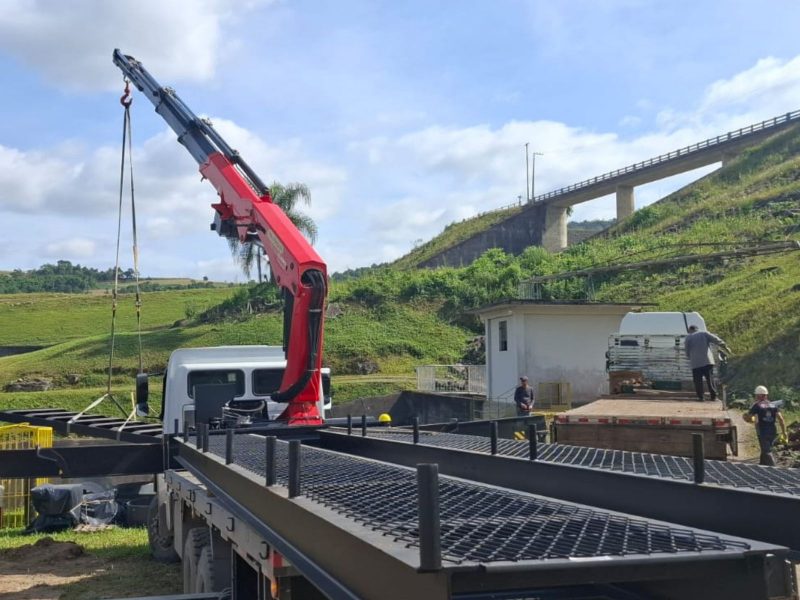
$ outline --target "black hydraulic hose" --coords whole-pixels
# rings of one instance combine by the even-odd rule
[[[277,392],[271,395],[271,399],[276,402],[289,402],[299,394],[307,385],[316,370],[317,358],[319,353],[322,329],[322,316],[326,287],[325,278],[319,270],[308,270],[303,275],[304,282],[311,288],[311,299],[308,318],[308,358],[306,370],[300,378],[285,390]],[[286,326],[283,333],[286,335]]]

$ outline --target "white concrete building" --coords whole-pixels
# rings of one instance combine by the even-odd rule
[[[605,367],[605,357],[609,336],[618,331],[622,318],[626,313],[640,309],[642,305],[626,304],[605,304],[524,300],[513,300],[483,307],[474,311],[485,324],[486,348],[487,396],[488,400],[511,401],[520,376],[527,375],[535,391],[541,382],[567,382],[571,384],[573,405],[589,402],[608,391],[608,379]]]

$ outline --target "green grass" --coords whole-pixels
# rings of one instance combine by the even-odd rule
[[[36,409],[41,408],[59,408],[74,412],[81,412],[92,402],[106,393],[106,388],[57,389],[44,392],[0,392],[0,410]],[[151,380],[149,404],[152,415],[159,415],[161,406],[161,389],[160,378]],[[130,409],[130,395],[133,390],[133,385],[131,381],[127,386],[123,384],[112,386],[112,393],[126,411]],[[117,417],[121,417],[121,412],[110,399],[106,399],[89,412]]]
[[[355,364],[367,358],[376,362],[381,373],[388,374],[412,373],[415,365],[455,361],[462,353],[470,333],[464,329],[438,320],[433,307],[404,305],[370,309],[356,305],[344,306],[343,315],[327,321],[325,364],[330,365],[334,374],[355,372]],[[106,386],[109,360],[109,335],[74,340],[29,353],[0,358],[0,382],[9,382],[20,378],[49,377],[57,388],[100,388]],[[282,316],[276,313],[258,315],[244,320],[157,330],[144,334],[142,340],[144,369],[148,372],[162,372],[170,354],[175,348],[226,345],[257,344],[281,345]],[[132,388],[133,378],[138,369],[138,335],[121,333],[116,338],[113,385]],[[77,386],[69,386],[66,377],[76,373],[81,377]]]
[[[180,565],[157,563],[150,557],[146,530],[141,528],[113,528],[108,530],[90,533],[62,532],[51,534],[24,535],[21,530],[0,530],[0,559],[3,551],[31,544],[45,537],[50,537],[59,542],[74,542],[82,546],[89,556],[98,560],[88,564],[81,559],[64,560],[49,564],[46,572],[57,571],[61,574],[86,577],[78,581],[51,585],[50,590],[59,590],[61,600],[88,600],[161,594],[176,594],[182,592]],[[87,575],[86,568],[94,569]],[[74,565],[69,564],[77,560]]]
[[[351,376],[332,377],[333,404],[339,404],[362,398],[385,396],[416,388],[416,378],[409,375],[389,377],[379,375]]]
[[[520,206],[513,206],[508,208],[496,210],[467,219],[449,224],[442,233],[414,249],[406,255],[393,262],[392,266],[399,269],[412,268],[440,253],[477,234],[488,229],[497,223],[507,219],[520,212],[524,208]]]
[[[102,294],[13,294],[0,296],[0,346],[21,345],[48,345],[110,332],[112,309],[111,295]],[[234,294],[235,288],[203,288],[197,289],[142,293],[141,324],[144,330],[170,326],[177,321],[186,318],[188,312],[199,312],[224,300]],[[136,330],[136,318],[133,294],[119,295],[116,322],[116,331],[123,332]]]

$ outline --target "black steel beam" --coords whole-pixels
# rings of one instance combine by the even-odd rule
[[[118,444],[98,444],[22,450],[0,450],[0,478],[56,477],[90,477],[119,475],[156,474],[164,471],[162,447],[160,443],[141,444],[122,443]]]
[[[55,432],[64,435],[74,434],[85,436],[135,443],[153,443],[154,439],[160,437],[162,430],[160,423],[144,424],[132,423],[121,431],[108,428],[109,418],[101,415],[88,415],[71,424],[68,420],[79,414],[59,409],[27,409],[25,410],[14,410],[0,411],[0,421],[15,423],[27,423],[32,425],[52,427]],[[113,427],[121,426],[124,420],[115,420]]]
[[[337,599],[380,598],[384,600],[406,600],[410,598],[447,599],[448,580],[443,571],[418,575],[414,565],[391,552],[404,547],[360,527],[356,523],[302,497],[289,500],[286,488],[275,486],[267,489],[263,484],[263,477],[258,477],[237,465],[224,465],[224,459],[210,453],[202,453],[186,443],[179,443],[179,462],[192,473],[224,503],[235,508],[235,513],[243,515],[254,528],[261,532],[269,543],[290,560],[295,567],[328,597]],[[408,550],[407,557],[416,554]]]
[[[447,564],[439,571],[421,573],[415,532],[414,509],[403,500],[387,504],[380,500],[388,493],[396,494],[398,482],[405,480],[406,469],[311,448],[306,449],[310,468],[307,494],[288,500],[285,486],[288,476],[285,463],[279,468],[281,485],[264,488],[265,444],[244,439],[236,447],[235,463],[225,466],[223,443],[204,454],[191,445],[179,442],[180,461],[216,494],[223,494],[255,520],[271,528],[291,543],[303,564],[298,566],[294,557],[286,555],[303,574],[312,579],[320,572],[331,574],[352,592],[364,598],[449,598],[464,595],[499,598],[497,592],[520,592],[519,598],[551,586],[610,583],[641,590],[648,598],[663,587],[674,590],[658,597],[697,600],[710,597],[703,591],[706,577],[725,577],[725,598],[748,599],[767,598],[766,574],[769,568],[769,555],[777,556],[781,565],[786,549],[735,538],[720,539],[706,531],[674,530],[680,539],[714,539],[723,546],[713,548],[700,546],[695,552],[674,546],[671,551],[631,552],[623,555],[609,554],[610,548],[590,557],[588,547],[603,538],[590,534],[576,549],[576,557],[507,560],[490,557],[520,554],[512,548],[487,548],[488,537],[497,540],[496,529],[510,526],[506,540],[510,545],[523,539],[512,531],[526,523],[539,530],[534,539],[556,545],[575,546],[576,538],[558,533],[574,511],[591,513],[597,519],[629,524],[635,530],[632,517],[564,503],[557,507],[548,499],[450,479],[441,483],[449,499],[447,527],[470,528],[472,501],[480,497],[500,511],[495,518],[476,517],[475,532],[480,531],[479,522],[493,530],[477,538],[450,539]],[[511,516],[512,511],[537,505],[536,517]],[[661,528],[668,537],[671,524],[639,521],[638,526]],[[487,560],[457,559],[474,553],[475,557],[489,552]],[[540,511],[547,505],[556,511],[549,516]],[[523,535],[526,549],[533,540]],[[630,538],[631,548],[640,547]],[[556,555],[567,551],[561,546]]]
[[[319,437],[323,448],[408,466],[424,463],[437,463],[442,474],[598,507],[781,545],[800,553],[800,497],[786,494],[777,494],[742,488],[734,488],[604,470],[496,455],[375,438],[348,435],[331,431],[322,431]]]

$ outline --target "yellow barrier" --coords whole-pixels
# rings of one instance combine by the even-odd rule
[[[48,478],[36,479],[0,479],[0,528],[13,528],[24,527],[30,522],[32,511],[30,496],[31,488],[47,482]],[[0,426],[0,450],[32,449],[36,447],[53,447],[53,431],[51,427],[42,427],[20,424],[16,425]]]

